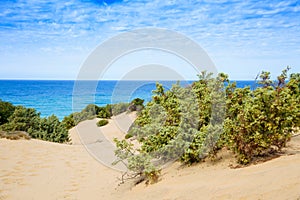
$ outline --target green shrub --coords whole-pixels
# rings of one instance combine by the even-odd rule
[[[291,93],[295,92],[290,89],[295,88],[300,82],[295,82],[293,81],[286,86],[285,82],[287,70],[284,70],[282,74],[278,78],[277,86],[270,79],[270,74],[267,72],[262,72],[260,76],[261,80],[258,82],[261,86],[252,91],[248,87],[241,89],[235,89],[233,85],[229,85],[230,91],[227,102],[227,117],[225,121],[225,129],[228,145],[238,156],[238,161],[243,164],[250,163],[255,157],[266,155],[280,151],[290,139],[293,126],[295,126],[299,116],[299,101]]]
[[[14,111],[12,115],[8,118],[8,122],[7,123],[2,125],[1,128],[2,130],[7,131],[23,131],[28,132],[30,128],[35,130],[39,128],[40,118],[40,113],[37,113],[35,109],[31,108],[26,108],[22,106],[17,106]]]
[[[58,118],[54,115],[52,115],[46,118],[42,118],[40,121],[40,125],[38,130],[32,130],[31,133],[32,137],[35,138],[53,142],[63,143],[69,141],[68,132],[68,131],[64,125],[64,124],[60,122]]]
[[[149,183],[151,184],[157,182],[161,172],[161,170],[154,166],[154,165],[151,161],[152,157],[148,154],[140,153],[138,154],[136,150],[133,149],[133,145],[129,143],[125,140],[120,140],[120,141],[115,138],[114,141],[116,144],[117,148],[115,151],[115,155],[116,155],[118,159],[113,163],[114,165],[120,162],[121,162],[125,165],[126,165],[129,171],[127,175],[131,178],[135,178],[138,176],[143,180],[145,180],[147,184]]]
[[[15,107],[16,106],[14,106],[10,103],[9,102],[5,102],[0,99],[0,125],[1,125],[8,122],[8,118],[14,113]]]
[[[135,99],[131,101],[131,104],[138,105],[143,105],[144,101],[144,100],[139,98],[135,98]]]
[[[109,104],[104,107],[99,107],[99,112],[98,110],[97,117],[99,118],[103,118],[107,119],[111,117],[112,115],[112,109],[110,104]]]
[[[204,105],[200,105],[203,102],[211,104],[217,102],[212,95],[222,89],[219,79],[210,78],[204,73],[203,79],[191,87],[184,88],[175,83],[169,91],[166,91],[161,84],[157,83],[156,88],[153,93],[152,101],[148,102],[144,109],[134,123],[126,137],[132,136],[136,136],[138,140],[141,144],[141,148],[137,150],[138,153],[129,151],[128,148],[132,150],[130,142],[124,141],[117,141],[117,146],[116,155],[121,159],[127,159],[128,163],[128,169],[132,172],[139,173],[151,182],[157,181],[160,173],[159,167],[153,164],[154,161],[161,164],[167,161],[180,158],[184,162],[189,163],[198,162],[202,160],[214,150],[215,143],[218,139],[220,127],[216,128],[218,124],[218,115],[211,115],[211,109],[216,109],[223,114],[221,107],[212,108],[212,106]],[[214,123],[210,125],[210,118],[214,118]],[[211,133],[215,138],[206,137]],[[199,100],[199,96],[204,98]],[[203,128],[199,127],[200,123]],[[214,139],[211,143],[208,142]]]
[[[74,120],[73,113],[68,116],[65,116],[62,121],[62,123],[66,128],[67,129],[69,130],[70,129],[76,125]]]
[[[109,121],[105,119],[101,119],[103,120],[99,120],[97,123],[98,128],[99,127],[107,125],[109,122]]]
[[[129,105],[128,110],[132,112],[132,111],[136,111],[140,112],[144,107],[143,102],[144,104],[144,100],[139,98],[135,98],[137,99],[132,100],[130,104]]]
[[[295,74],[291,74],[288,82],[286,85],[286,89],[288,93],[291,97],[293,102],[293,106],[295,106],[290,108],[293,109],[295,114],[293,123],[293,127],[300,127],[300,73],[293,73]]]
[[[39,113],[37,113],[35,109],[31,108],[26,108],[22,106],[16,106],[13,114],[8,118],[8,122],[0,126],[0,129],[9,133],[19,133],[17,134],[13,134],[12,137],[16,138],[20,137],[17,135],[24,132],[28,133],[30,137],[34,138],[53,142],[57,142],[61,143],[69,141],[68,135],[68,131],[63,123],[61,123],[57,117],[53,115],[47,118],[41,118]]]
[[[128,132],[125,136],[125,139],[128,139],[133,137],[133,135],[129,133]]]
[[[136,135],[138,139],[142,144],[141,150],[146,153],[151,153],[154,157],[166,160],[180,158],[183,162],[188,163],[198,162],[204,159],[208,156],[214,156],[219,148],[215,147],[222,132],[222,123],[225,116],[225,100],[224,83],[227,79],[226,74],[221,74],[216,78],[212,78],[210,74],[203,72],[199,77],[199,81],[193,83],[191,87],[182,88],[177,84],[172,86],[169,91],[165,91],[161,84],[157,84],[157,89],[153,91],[154,95],[151,102],[148,103],[135,122],[135,126],[132,127],[129,132],[132,135]]]
[[[161,84],[157,84],[152,99],[141,112],[126,136],[127,139],[135,135],[141,144],[141,149],[133,151],[132,145],[125,140],[115,141],[117,145],[116,155],[120,160],[128,160],[128,169],[149,178],[153,173],[155,177],[159,175],[159,170],[153,163],[154,159],[159,163],[169,160],[179,158],[183,162],[189,164],[202,161],[208,157],[214,158],[219,150],[225,147],[230,148],[237,156],[238,162],[245,164],[252,162],[255,157],[273,154],[281,150],[290,139],[292,130],[300,126],[300,74],[291,74],[288,83],[285,82],[289,68],[286,68],[278,78],[276,82],[270,80],[270,73],[262,72],[256,89],[252,90],[248,87],[242,88],[236,88],[236,82],[231,83],[226,74],[221,73],[214,79],[211,74],[203,72],[199,75],[199,81],[194,82],[190,87],[183,88],[175,84],[169,91],[165,91]]]
[[[111,107],[112,111],[112,115],[117,115],[127,111],[129,104],[130,103],[118,103],[116,104],[112,104]]]

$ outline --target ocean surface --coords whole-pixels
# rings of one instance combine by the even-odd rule
[[[0,99],[3,101],[8,101],[15,105],[22,105],[26,107],[35,108],[44,117],[54,114],[61,120],[66,116],[74,112],[80,111],[87,105],[92,103],[101,106],[114,103],[123,102],[129,102],[135,98],[140,98],[145,99],[146,102],[151,100],[152,92],[155,88],[156,81],[84,81],[54,80],[0,80]],[[237,87],[252,86],[256,85],[254,81],[237,81]],[[167,90],[177,81],[160,81]],[[186,86],[193,82],[191,81],[184,82],[180,82],[181,86]]]

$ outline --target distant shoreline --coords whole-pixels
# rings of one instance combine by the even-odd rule
[[[35,108],[41,115],[43,117],[51,116],[53,114],[57,116],[60,120],[72,113],[81,111],[87,104],[95,104],[100,106],[104,106],[108,104],[123,102],[129,102],[135,98],[140,98],[145,99],[145,102],[151,101],[152,92],[155,88],[155,83],[159,81],[154,80],[150,81],[144,81],[124,80],[120,81],[114,80],[102,80],[97,83],[94,81],[84,81],[84,83],[98,84],[96,91],[89,88],[89,85],[83,87],[84,94],[78,94],[84,97],[81,102],[74,104],[74,84],[77,82],[73,80],[6,80],[0,79],[0,99],[7,101],[15,105],[21,105],[27,107]],[[237,81],[237,87],[243,87],[247,85],[253,86],[256,82],[252,81],[243,80],[241,81]],[[170,81],[162,80],[160,81],[166,88],[170,88],[174,84],[178,81]],[[184,85],[194,83],[193,79],[185,82],[180,83]],[[120,88],[115,89],[116,85]]]

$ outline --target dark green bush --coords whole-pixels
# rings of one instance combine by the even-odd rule
[[[8,118],[14,113],[15,107],[16,106],[14,106],[10,103],[9,102],[5,102],[0,99],[0,125],[1,125],[8,122]]]
[[[41,118],[40,121],[39,129],[35,130],[29,130],[31,137],[48,141],[62,143],[69,141],[68,132],[68,131],[64,125],[64,124],[60,122],[58,118],[54,115],[53,115],[46,118]]]
[[[129,133],[128,132],[125,136],[125,139],[128,139],[133,137],[133,135]]]
[[[16,106],[14,111],[12,115],[8,118],[8,122],[7,123],[2,125],[1,128],[2,130],[7,131],[23,131],[28,132],[30,128],[31,129],[37,130],[39,128],[40,118],[40,113],[37,113],[35,109],[31,108],[26,108],[22,106]]]
[[[8,118],[8,122],[0,126],[0,129],[8,133],[18,133],[27,132],[30,137],[49,141],[53,142],[57,142],[61,143],[69,141],[68,135],[68,131],[63,123],[61,123],[57,117],[53,115],[47,118],[41,118],[39,113],[37,113],[35,109],[31,108],[26,108],[22,106],[17,106],[14,111],[12,115]],[[15,134],[14,137],[17,138],[19,134]]]
[[[111,117],[112,115],[112,109],[110,104],[109,104],[104,107],[99,107],[99,112],[98,110],[97,117],[99,118],[103,118],[107,119]]]
[[[66,128],[67,129],[69,130],[70,129],[76,125],[74,120],[73,113],[68,116],[65,116],[62,121],[62,123]]]
[[[138,105],[143,105],[144,101],[144,100],[139,98],[135,98],[135,99],[131,101],[131,104]]]
[[[98,128],[99,127],[107,125],[109,122],[109,121],[105,119],[101,119],[103,120],[99,120],[97,123]]]

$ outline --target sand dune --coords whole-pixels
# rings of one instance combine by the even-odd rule
[[[21,140],[15,141],[0,139],[0,200],[9,199],[112,199],[161,199],[165,200],[182,199],[300,199],[300,137],[294,137],[287,148],[287,154],[267,162],[243,168],[234,169],[227,166],[233,161],[225,152],[223,159],[215,163],[208,162],[189,167],[182,167],[179,163],[175,163],[163,170],[161,180],[156,184],[148,186],[141,184],[133,186],[129,182],[118,187],[120,172],[105,166],[92,157],[81,144],[74,128],[71,132],[74,145],[58,144],[35,140]],[[123,130],[118,128],[116,119],[112,119],[109,127],[100,129],[99,134],[104,135],[109,143],[114,132],[118,138],[123,135]]]

